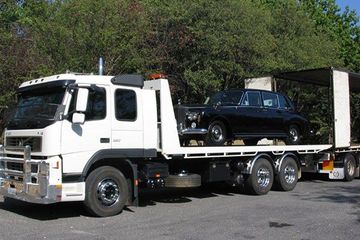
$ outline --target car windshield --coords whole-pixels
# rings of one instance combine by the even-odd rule
[[[62,102],[65,93],[65,89],[61,87],[53,88],[44,90],[44,89],[36,91],[28,91],[22,92],[19,96],[18,100],[18,104],[14,116],[14,120],[32,119],[36,119],[53,120],[58,107]]]

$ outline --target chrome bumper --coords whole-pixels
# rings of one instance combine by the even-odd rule
[[[12,198],[28,202],[46,204],[57,202],[57,199],[61,198],[61,191],[54,186],[49,185],[49,164],[43,160],[35,160],[31,159],[31,149],[29,145],[24,147],[4,147],[0,148],[0,194]],[[21,149],[23,152],[23,158],[17,157],[17,155],[7,155],[5,152],[12,151],[17,151],[18,155]]]
[[[192,135],[194,134],[203,135],[208,133],[208,130],[206,129],[190,128],[186,128],[188,129],[181,129],[180,134],[181,135]]]

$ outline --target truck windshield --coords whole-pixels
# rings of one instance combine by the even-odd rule
[[[43,128],[51,124],[55,119],[56,113],[58,109],[62,102],[65,92],[65,88],[61,87],[55,87],[43,89],[31,90],[20,93],[18,99],[18,103],[13,116],[8,125],[8,129],[29,128]]]

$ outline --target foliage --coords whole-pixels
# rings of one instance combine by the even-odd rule
[[[109,0],[105,1],[91,0],[0,0],[0,105],[9,105],[14,96],[17,87],[22,81],[46,75],[65,72],[67,70],[78,72],[97,72],[96,62],[101,55],[105,60],[105,72],[110,75],[135,72],[146,74],[162,71],[168,74],[174,95],[186,102],[201,102],[214,91],[230,88],[243,87],[243,78],[265,75],[280,71],[322,67],[330,65],[344,67],[360,72],[360,53],[358,17],[354,11],[347,10],[341,13],[334,0],[222,0]],[[282,90],[300,99],[308,101],[325,111],[325,105],[316,101],[317,95],[311,87],[305,91],[294,91],[300,88],[294,85],[282,86]],[[310,117],[324,125],[324,117],[314,114]],[[306,105],[302,106],[306,113]]]

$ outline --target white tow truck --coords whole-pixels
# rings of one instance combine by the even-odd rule
[[[97,75],[63,74],[33,80],[23,83],[18,90],[18,104],[15,114],[5,129],[4,142],[0,155],[0,193],[6,197],[36,203],[46,204],[69,201],[83,201],[90,213],[96,216],[110,216],[120,213],[125,205],[138,205],[138,192],[140,188],[183,187],[197,187],[206,182],[227,182],[235,186],[244,185],[253,194],[266,194],[274,186],[283,191],[289,191],[294,188],[303,171],[308,171],[328,174],[330,178],[350,180],[359,175],[359,156],[360,146],[352,146],[350,142],[350,104],[349,89],[360,89],[360,75],[330,68],[278,74],[277,78],[316,83],[330,87],[333,98],[332,104],[333,114],[333,144],[297,145],[218,146],[214,147],[206,146],[184,147],[180,145],[176,121],[168,81],[162,78],[144,81],[142,76],[136,75],[103,76]]]

